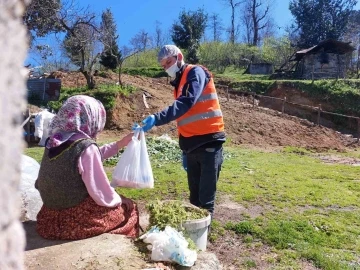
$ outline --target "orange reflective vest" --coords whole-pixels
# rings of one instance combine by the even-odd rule
[[[187,137],[209,134],[224,131],[224,126],[223,117],[215,87],[212,75],[195,104],[182,116],[176,120],[177,124],[178,131],[182,136]],[[195,66],[193,65],[188,65],[185,69],[183,73],[178,87],[178,91],[174,90],[174,98],[176,99],[182,94],[184,85],[186,84],[188,72]]]

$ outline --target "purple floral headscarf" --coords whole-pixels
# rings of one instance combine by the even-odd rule
[[[81,95],[76,95],[67,99],[58,112],[51,121],[49,135],[50,137],[46,147],[50,149],[51,148],[59,146],[70,139],[75,134],[83,135],[85,137],[95,139],[98,133],[104,129],[106,118],[106,112],[101,102],[89,96]]]

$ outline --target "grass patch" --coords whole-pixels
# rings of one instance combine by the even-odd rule
[[[307,149],[300,147],[287,146],[282,149],[282,152],[291,154],[292,153],[300,155],[309,155],[315,152],[312,150]]]
[[[343,207],[360,204],[357,192],[349,188],[355,183],[358,178],[358,168],[352,166],[342,165],[334,165],[330,166],[311,156],[298,155],[293,153],[269,153],[241,148],[237,148],[232,158],[229,159],[224,162],[221,178],[221,184],[218,191],[232,195],[238,202],[255,202],[261,205],[271,205],[280,209],[284,209],[296,205],[304,207],[308,206],[317,207],[327,207],[336,206]],[[229,155],[234,152],[233,148],[228,149]]]
[[[244,74],[245,70],[246,69],[236,68],[234,66],[230,66],[225,68],[224,72],[218,73],[220,72],[214,72],[214,76],[216,80],[229,80],[234,82],[237,81],[243,81],[256,80],[258,81],[269,80],[269,75],[260,75],[248,74]]]
[[[43,155],[44,151],[44,147],[42,147],[38,146],[38,147],[25,148],[23,154],[31,157],[37,161],[37,162],[41,163],[41,162]]]
[[[219,190],[227,194],[231,194],[238,202],[248,206],[259,205],[270,208],[262,218],[248,219],[235,224],[227,223],[224,228],[246,236],[250,235],[279,250],[284,251],[293,250],[299,256],[313,262],[315,266],[324,269],[360,269],[351,267],[357,259],[356,254],[360,254],[360,239],[353,236],[360,235],[360,224],[359,220],[360,210],[360,191],[358,187],[358,168],[346,165],[325,165],[315,158],[307,155],[309,151],[299,148],[286,148],[280,153],[265,153],[258,151],[237,148],[235,157],[226,161],[223,168]]]
[[[257,219],[244,221],[235,224],[229,223],[224,227],[239,234],[249,234],[269,245],[273,246],[279,250],[292,250],[297,252],[299,256],[313,262],[315,266],[324,269],[352,269],[350,263],[345,260],[356,261],[359,250],[357,239],[351,239],[352,233],[346,232],[346,228],[339,227],[330,225],[336,220],[326,219],[317,219],[311,215],[299,216],[289,214],[285,215],[271,215],[264,219]],[[353,216],[352,220],[357,217]]]
[[[76,95],[86,95],[91,96],[101,101],[107,111],[111,110],[115,105],[116,97],[119,95],[123,95],[127,96],[132,93],[136,91],[135,87],[129,85],[121,86],[111,84],[104,84],[102,85],[98,85],[96,89],[89,90],[85,87],[73,88],[65,88],[65,87],[61,89],[60,97],[58,101],[50,101],[46,103],[36,102],[31,99],[28,100],[29,104],[45,107],[56,112],[60,109],[64,101],[70,97]]]
[[[169,76],[167,74],[162,67],[136,67],[130,68],[124,68],[122,69],[122,73],[131,75],[136,76],[134,75],[148,77],[154,78],[165,77]]]
[[[213,242],[215,242],[218,238],[223,236],[225,233],[225,229],[220,222],[214,219],[213,219],[211,223],[211,232],[209,236],[209,240]]]

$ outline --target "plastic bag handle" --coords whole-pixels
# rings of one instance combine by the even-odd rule
[[[143,130],[141,129],[143,128],[139,127],[135,129],[134,132],[133,138],[136,138],[139,142],[140,139],[139,138],[140,132]]]

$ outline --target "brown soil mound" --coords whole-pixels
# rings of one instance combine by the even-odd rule
[[[349,146],[354,144],[354,139],[348,136],[345,136],[331,129],[316,125],[306,120],[287,115],[282,115],[278,112],[270,109],[255,106],[255,108],[245,100],[237,96],[232,96],[227,100],[225,93],[219,90],[221,107],[223,111],[226,131],[228,137],[233,143],[251,145],[259,147],[293,146],[317,149],[336,149],[341,150]],[[122,79],[123,83],[135,86],[141,90],[128,97],[122,96],[118,96],[115,107],[109,116],[108,128],[113,130],[128,131],[134,122],[140,122],[146,115],[160,111],[173,101],[172,87],[167,82],[166,78],[148,78],[137,76],[122,75]],[[82,74],[78,73],[66,73],[62,72],[62,86],[82,86],[86,84]],[[164,126],[153,128],[150,133],[160,135],[164,133],[176,136],[176,131],[171,129],[176,128],[174,122]],[[116,73],[108,73],[107,78],[96,76],[97,83],[109,83],[116,84],[118,77]],[[143,100],[145,95],[149,108],[146,108]]]

